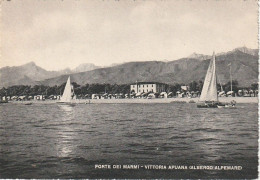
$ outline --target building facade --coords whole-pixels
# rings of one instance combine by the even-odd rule
[[[166,86],[165,88],[165,84],[156,82],[138,82],[134,84],[131,84],[130,87],[130,92],[133,93],[133,92],[136,93],[146,93],[150,92],[157,93],[165,92]]]

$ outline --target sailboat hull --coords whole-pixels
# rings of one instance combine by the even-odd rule
[[[58,103],[60,105],[64,105],[75,106],[76,104],[75,103],[65,102],[55,102]]]
[[[200,104],[202,105],[198,104],[197,107],[200,108],[218,108],[218,105],[214,104],[213,105],[207,104]]]
[[[209,101],[204,102],[206,103],[197,104],[197,107],[200,108],[218,108],[222,106],[226,106],[225,105],[219,102]]]
[[[197,108],[217,108],[219,106],[215,105],[207,105],[209,104],[205,105],[199,105],[198,103]]]

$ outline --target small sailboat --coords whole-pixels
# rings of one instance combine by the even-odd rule
[[[224,105],[217,105],[218,108],[232,108],[232,109],[236,108],[236,101],[234,100],[232,100],[229,105],[228,103]],[[231,95],[232,96],[233,95],[232,84],[232,80],[231,67],[231,63],[227,65],[230,66],[230,77],[231,87],[231,91],[227,92],[227,95]]]
[[[219,102],[217,92],[217,79],[216,75],[215,54],[214,52],[213,55],[209,65],[205,79],[203,86],[201,95],[199,101],[200,103],[196,106],[199,108],[216,108],[219,106],[217,105],[222,106],[223,104]]]
[[[63,94],[60,101],[56,103],[71,105],[75,105],[76,104],[71,101],[76,99],[76,97],[74,91],[74,89],[72,85],[71,86],[70,76],[69,76],[66,84],[65,87]]]

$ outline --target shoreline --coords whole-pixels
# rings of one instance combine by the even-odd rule
[[[72,101],[73,103],[80,104],[89,104],[112,104],[131,103],[139,103],[143,104],[160,103],[188,103],[191,101],[195,101],[193,102],[197,103],[199,102],[199,98],[188,98],[184,97],[186,98],[166,98],[146,99],[141,99],[143,98],[137,99],[139,98],[131,99],[79,99]],[[258,103],[258,97],[219,97],[219,101],[224,103],[228,103],[235,99],[236,103]],[[39,100],[31,100],[29,101],[9,101],[9,103],[21,104],[25,103],[30,102],[38,104],[50,104],[60,102],[56,100],[47,100],[43,101]]]

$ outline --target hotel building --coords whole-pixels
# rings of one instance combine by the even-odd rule
[[[138,82],[134,84],[131,84],[130,87],[130,92],[133,93],[131,92],[140,93],[145,93],[149,92],[158,93],[165,92],[165,84],[156,82]]]

